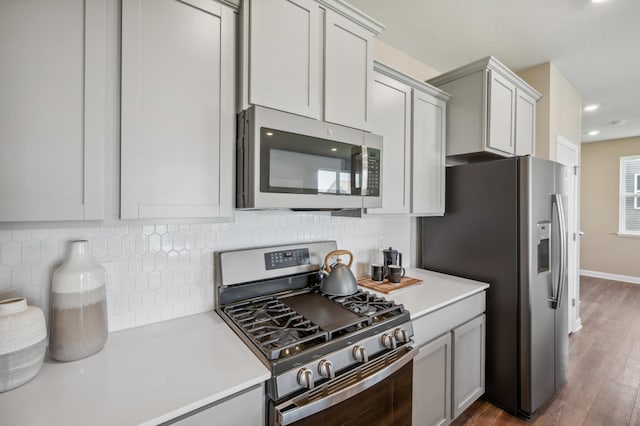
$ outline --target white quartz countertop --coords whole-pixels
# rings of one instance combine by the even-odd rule
[[[202,314],[111,333],[104,349],[91,357],[74,362],[62,363],[46,361],[38,375],[29,383],[0,395],[0,422],[2,426],[73,425],[154,425],[189,412],[265,381],[270,377],[270,372],[214,311]]]
[[[406,276],[422,280],[422,283],[417,284],[395,290],[388,294],[377,292],[363,288],[363,290],[370,291],[404,306],[411,314],[411,318],[415,319],[455,302],[487,289],[490,284],[416,268],[406,268]]]

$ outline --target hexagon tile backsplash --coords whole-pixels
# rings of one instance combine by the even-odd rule
[[[93,256],[107,271],[106,285],[109,322],[109,330],[114,331],[211,310],[214,306],[213,265],[213,252],[240,247],[323,240],[336,240],[339,248],[351,249],[355,258],[354,272],[359,276],[367,274],[368,264],[380,261],[379,245],[393,245],[408,253],[410,225],[409,217],[389,217],[341,218],[318,214],[271,211],[248,212],[237,211],[233,222],[208,224],[130,225],[98,227],[0,230],[0,300],[11,297],[26,297],[29,304],[41,307],[48,319],[48,311],[52,273],[65,257],[69,240],[88,239]]]

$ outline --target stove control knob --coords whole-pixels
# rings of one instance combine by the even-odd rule
[[[297,381],[299,385],[303,387],[308,389],[312,389],[314,386],[313,373],[310,369],[306,368],[303,368],[298,371],[297,377]]]
[[[359,362],[365,363],[368,362],[368,355],[367,355],[365,347],[359,346],[358,345],[353,348],[353,355],[355,359]]]
[[[381,340],[383,345],[388,349],[395,349],[396,347],[396,340],[393,335],[388,334],[384,333],[386,334],[383,334]]]
[[[335,377],[335,371],[334,371],[332,362],[324,359],[319,362],[318,367],[318,371],[320,375],[321,376],[328,379],[331,379]]]
[[[405,329],[400,328],[396,328],[394,331],[394,336],[396,340],[397,341],[401,343],[405,343],[409,342],[409,338],[408,334]]]

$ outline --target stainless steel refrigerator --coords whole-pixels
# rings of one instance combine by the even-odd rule
[[[444,217],[422,218],[421,223],[422,268],[487,282],[491,285],[487,292],[485,399],[513,414],[529,417],[548,400],[565,384],[568,360],[567,249],[566,214],[563,207],[566,203],[568,168],[552,161],[528,157],[506,159],[449,167],[446,173],[446,208]]]

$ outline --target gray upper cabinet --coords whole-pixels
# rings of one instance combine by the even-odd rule
[[[450,95],[376,61],[374,65],[374,74],[372,95],[371,132],[383,135],[382,196],[382,207],[366,211],[371,214],[410,214],[418,216],[443,215],[445,206],[445,175],[446,105]]]
[[[536,117],[536,99],[523,90],[517,88],[516,93],[516,99],[515,134],[515,154],[519,156],[522,155],[535,155],[535,139]]]
[[[488,134],[486,142],[488,148],[510,156],[515,154],[515,140],[514,136],[515,114],[515,96],[516,88],[514,84],[494,71],[488,70],[488,112],[487,116],[488,122]]]
[[[452,163],[459,161],[465,162],[481,156],[497,156],[508,157],[516,155],[534,155],[536,101],[542,96],[538,92],[493,57],[488,57],[431,79],[429,83],[451,94],[451,98],[448,104],[447,131],[447,158]]]
[[[411,189],[411,214],[418,216],[440,216],[445,214],[445,168],[446,114],[446,100],[449,96],[445,96],[440,92],[435,95],[415,88],[413,92],[412,124]]]
[[[245,31],[243,42],[248,67],[244,68],[245,76],[243,82],[248,104],[255,104],[319,119],[320,77],[320,35],[321,31],[320,11],[315,0],[246,0],[243,4],[243,23]]]
[[[215,217],[232,215],[233,203],[233,159],[235,139],[235,11],[212,0],[124,0],[122,19],[121,218]]]
[[[242,3],[242,78],[240,98],[242,109],[254,104],[364,130],[369,130],[373,73],[372,43],[374,37],[385,27],[343,2],[334,0],[247,0]]]
[[[104,213],[105,62],[106,58],[105,1],[76,1],[54,2],[43,0],[0,2],[0,56],[3,62],[0,79],[0,221],[42,221],[103,219]]]
[[[411,132],[412,90],[410,86],[381,72],[380,64],[375,64],[377,69],[374,73],[371,131],[383,137],[384,150],[382,160],[382,208],[367,209],[367,213],[380,214],[406,214],[410,213],[411,151]]]
[[[324,120],[334,123],[365,130],[369,128],[371,109],[371,96],[373,65],[373,56],[372,49],[374,33],[335,11],[328,8],[325,13],[325,55],[324,98]]]

